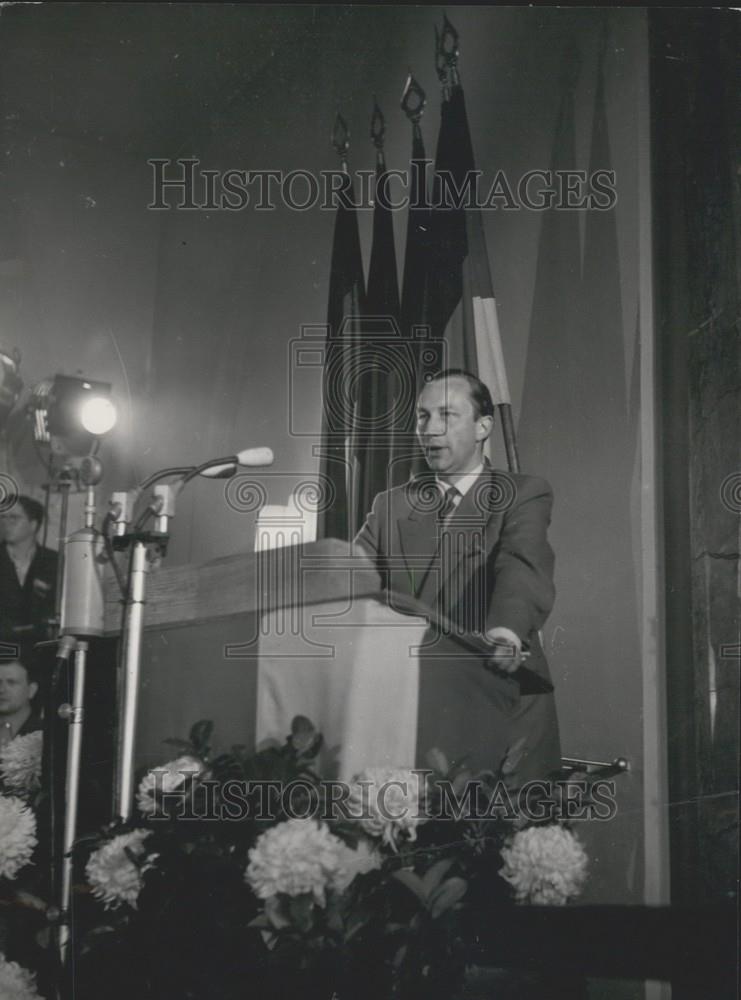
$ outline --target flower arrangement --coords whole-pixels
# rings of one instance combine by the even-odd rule
[[[409,769],[385,768],[368,768],[355,777],[350,789],[350,806],[358,811],[360,827],[369,835],[381,838],[382,842],[397,851],[400,838],[416,841],[418,824],[423,820],[420,810],[424,796],[419,774]]]
[[[353,1000],[416,1000],[451,997],[461,985],[484,907],[492,919],[506,919],[506,908],[519,903],[564,903],[578,895],[586,879],[587,857],[578,839],[552,814],[536,823],[488,808],[512,782],[519,747],[513,747],[496,773],[473,774],[463,765],[451,766],[439,750],[431,751],[427,770],[368,767],[344,787],[339,808],[335,793],[313,768],[323,739],[308,719],[297,716],[285,744],[250,754],[243,746],[217,756],[211,748],[212,724],[197,722],[186,741],[171,740],[177,755],[141,776],[136,797],[138,817],[128,824],[117,823],[79,842],[75,855],[75,954],[76,1000],[187,997],[191,1000],[241,1000],[246,982],[255,1000],[282,992],[323,998],[353,995]],[[12,879],[31,859],[36,839],[34,813],[19,797],[0,797],[0,874]],[[17,751],[4,773],[26,788],[33,770],[30,745]],[[474,785],[484,812],[446,811],[451,801],[464,801]],[[35,992],[17,994],[31,1000]]]
[[[101,900],[106,908],[115,907],[125,903],[135,909],[144,873],[152,868],[158,854],[148,853],[144,841],[152,835],[150,830],[137,829],[129,832],[120,834],[102,845],[90,856],[85,868],[87,879],[95,896]]]
[[[262,834],[249,852],[249,863],[244,878],[259,899],[266,899],[282,894],[294,897],[309,893],[319,906],[325,906],[327,890],[345,891],[355,876],[380,867],[381,859],[363,841],[354,850],[332,833],[327,826],[312,819],[293,818],[281,823]]]
[[[206,770],[204,763],[192,755],[184,755],[147,772],[139,784],[136,798],[138,810],[145,816],[151,816],[160,808],[162,796],[175,791],[204,774]]]
[[[42,1000],[36,989],[35,975],[15,962],[7,961],[4,955],[0,952],[0,996],[5,1000]]]
[[[31,860],[37,844],[35,815],[29,806],[21,799],[15,796],[1,795],[0,800],[0,878],[15,879],[18,874]]]
[[[569,830],[557,824],[545,826],[534,826],[518,831],[501,851],[505,864],[499,873],[515,889],[516,901],[537,904],[562,905],[580,893],[586,879],[588,859],[583,847],[577,837]]]
[[[40,789],[42,757],[42,731],[36,731],[13,739],[0,750],[0,779],[5,787],[14,794],[26,797]]]

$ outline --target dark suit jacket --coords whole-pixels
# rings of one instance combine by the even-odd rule
[[[549,670],[538,636],[555,600],[553,580],[554,555],[546,537],[554,495],[545,479],[503,472],[486,466],[442,531],[438,517],[440,492],[431,474],[414,477],[410,482],[378,495],[355,541],[373,557],[389,592],[410,595],[453,622],[462,633],[481,633],[493,627],[503,626],[513,630],[532,651],[526,666],[549,681]],[[560,765],[560,750],[553,695],[534,695],[520,698],[519,706],[507,722],[509,741],[525,736],[528,746],[521,771],[523,778],[541,776]]]
[[[0,544],[0,639],[7,641],[38,641],[46,638],[46,622],[54,616],[55,605],[57,563],[57,552],[41,546],[37,547],[27,573],[23,587],[19,583],[14,566],[7,552],[6,543]]]

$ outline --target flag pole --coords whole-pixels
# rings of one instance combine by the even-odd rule
[[[479,244],[468,248],[479,258],[474,273],[473,311],[476,348],[479,364],[479,377],[486,375],[496,408],[499,412],[508,470],[516,474],[520,469],[519,458],[507,377],[498,322],[483,222],[478,211],[468,212],[471,244]],[[458,72],[459,46],[459,33],[444,14],[442,28],[435,27],[436,50],[435,55],[435,66],[441,84],[444,102],[450,101],[453,90],[462,86]]]

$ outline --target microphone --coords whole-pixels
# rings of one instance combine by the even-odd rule
[[[274,460],[272,449],[265,447],[258,447],[245,449],[232,456],[222,457],[208,461],[199,466],[192,468],[181,480],[180,489],[197,476],[203,476],[209,478],[230,478],[237,466],[248,467],[259,467],[272,465]]]
[[[236,458],[237,464],[244,467],[250,467],[271,466],[274,461],[274,455],[272,450],[268,447],[258,447],[254,448],[249,448],[237,453]]]
[[[227,479],[232,477],[236,472],[237,467],[236,463],[230,463],[213,466],[204,470],[199,474],[204,478],[217,479]]]
[[[235,474],[237,467],[261,467],[273,465],[274,455],[271,449],[267,447],[256,447],[242,450],[230,461],[217,460],[218,464],[210,465],[199,472],[200,476],[214,479],[229,478]]]

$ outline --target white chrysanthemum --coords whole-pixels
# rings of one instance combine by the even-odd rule
[[[37,731],[13,739],[0,750],[0,775],[7,787],[21,794],[27,794],[38,789],[40,785],[41,773],[43,732]]]
[[[509,844],[500,851],[506,865],[498,872],[515,890],[517,901],[550,905],[561,905],[579,894],[585,882],[588,859],[581,842],[570,831],[559,825],[528,827],[516,833]]]
[[[157,811],[158,806],[157,795],[172,792],[184,785],[187,780],[197,777],[205,771],[205,763],[193,756],[185,755],[151,770],[145,775],[140,784],[137,793],[137,806],[143,815],[150,815]]]
[[[340,864],[332,879],[332,888],[340,892],[345,891],[357,876],[380,868],[383,860],[378,850],[368,841],[363,839],[359,841],[355,849],[343,844],[343,849],[340,853],[339,858]]]
[[[0,796],[0,877],[15,878],[19,871],[30,861],[37,843],[36,832],[36,819],[34,813],[21,799],[14,796]]]
[[[36,989],[35,977],[33,973],[22,967],[18,963],[6,961],[4,954],[0,953],[0,997],[4,1000],[42,1000]]]
[[[136,909],[138,896],[143,884],[142,875],[153,867],[158,854],[154,853],[148,854],[144,843],[145,839],[151,835],[152,831],[140,829],[118,835],[97,849],[88,860],[86,867],[86,875],[95,896],[104,902],[106,909],[125,903]]]
[[[316,903],[324,907],[327,889],[343,889],[371,861],[364,855],[356,855],[325,826],[312,819],[290,819],[266,831],[249,851],[249,863],[244,877],[259,899],[267,899],[281,892],[294,897],[304,894],[312,894]],[[351,874],[353,864],[359,869]]]
[[[421,814],[421,803],[424,796],[419,774],[411,770],[379,767],[366,769],[352,782],[348,804],[350,818],[357,819],[364,831],[374,837],[379,837],[394,850],[398,849],[397,840],[402,833],[411,841],[417,840],[416,826],[425,819]]]

